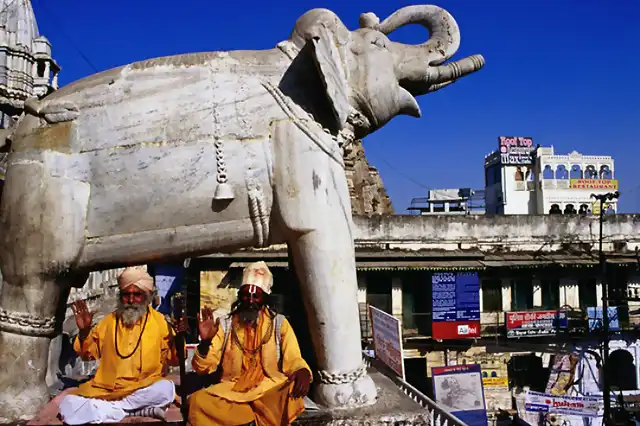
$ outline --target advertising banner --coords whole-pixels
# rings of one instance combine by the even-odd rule
[[[385,364],[399,376],[405,379],[401,325],[399,320],[393,316],[373,306],[369,306],[370,310],[375,357]]]
[[[436,367],[432,368],[433,385],[435,400],[456,417],[470,426],[487,426],[488,422],[480,366],[479,364],[466,364],[456,366]]]
[[[577,397],[552,395],[530,391],[525,394],[525,410],[531,412],[536,412],[548,414],[554,413],[559,414],[572,415],[584,417],[598,417],[599,410],[602,405],[602,398],[585,396]]]
[[[533,165],[533,153],[535,149],[533,145],[533,141],[531,137],[500,136],[498,139],[498,147],[500,155],[500,162],[504,165]]]
[[[480,280],[477,272],[448,272],[444,273],[433,273],[432,278],[432,338],[440,340],[476,337],[480,337],[480,305],[479,301],[480,285]]]
[[[558,329],[568,328],[568,319],[565,311],[548,310],[546,311],[505,312],[506,320],[507,338],[545,336],[554,335]]]
[[[619,189],[618,180],[614,179],[570,179],[570,189],[588,189],[617,190]]]
[[[482,380],[483,386],[486,388],[504,388],[508,389],[508,378],[506,377],[483,377]]]

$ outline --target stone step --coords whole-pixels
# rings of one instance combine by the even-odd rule
[[[308,408],[293,424],[299,426],[316,426],[325,425],[329,426],[360,425],[364,424],[372,426],[413,425],[429,425],[428,414],[424,408],[403,393],[390,379],[374,369],[370,369],[369,373],[378,387],[378,401],[374,405],[350,409],[332,410],[322,408],[314,409]],[[43,407],[37,417],[27,423],[28,426],[57,426],[63,424],[58,418],[58,406],[63,396],[76,388],[68,388],[57,395]],[[138,417],[127,417],[120,424],[152,424],[159,426],[165,424],[174,426],[182,421],[180,410],[180,397],[167,410],[167,421],[163,422],[157,419]],[[178,376],[167,376],[179,386],[180,381]],[[108,425],[113,426],[118,424],[111,423]]]

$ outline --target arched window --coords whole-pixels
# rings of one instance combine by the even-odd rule
[[[515,173],[515,180],[516,182],[520,182],[524,180],[524,175],[520,167],[517,167]]]
[[[487,372],[485,371],[482,372],[482,377],[485,378],[489,377],[488,376]]]
[[[564,180],[568,179],[568,172],[565,166],[561,164],[557,166],[555,175],[556,179],[560,179]]]
[[[568,204],[565,206],[564,213],[565,215],[570,214],[577,214],[577,212],[573,204]]]
[[[604,365],[604,373],[608,375],[609,377],[612,390],[618,390],[622,391],[627,390],[637,390],[636,372],[636,368],[633,355],[629,352],[623,349],[619,349],[612,351],[609,355],[608,363]]]
[[[527,167],[525,175],[525,180],[527,181],[531,181],[531,182],[535,180],[535,174],[534,170],[530,167]]]
[[[562,214],[562,212],[558,204],[552,204],[549,211],[549,214]]]
[[[612,173],[608,165],[602,165],[600,169],[600,178],[603,179],[612,179]]]
[[[583,215],[587,215],[589,212],[589,206],[586,204],[581,204],[578,211],[578,214]]]
[[[554,173],[550,165],[546,165],[543,170],[543,179],[554,179]]]
[[[585,169],[584,178],[587,179],[596,179],[598,175],[596,170],[595,166],[591,165],[588,165]]]
[[[497,377],[497,373],[494,371],[491,372],[491,377]]]
[[[571,166],[570,177],[572,179],[582,179],[583,177],[582,170],[580,165],[579,165],[576,164]]]

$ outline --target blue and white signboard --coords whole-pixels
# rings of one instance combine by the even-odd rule
[[[160,313],[167,315],[171,314],[170,298],[174,294],[181,288],[184,275],[184,268],[182,265],[168,264],[154,264],[155,278],[155,284],[158,290],[158,295],[161,299],[160,304],[157,309]]]
[[[439,340],[463,338],[480,336],[480,303],[479,299],[480,287],[480,280],[477,272],[447,272],[445,273],[433,273],[432,278],[432,310],[433,314],[432,327],[432,337]]]
[[[603,309],[600,305],[600,307],[587,307],[588,325],[590,331],[602,330],[603,324]],[[619,319],[617,306],[608,306],[609,328],[610,331],[619,331],[620,329]]]
[[[432,368],[433,383],[435,400],[453,415],[469,426],[487,426],[488,422],[481,372],[481,366],[477,364],[465,364],[453,366],[437,367]]]

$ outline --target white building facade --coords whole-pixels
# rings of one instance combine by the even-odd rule
[[[487,214],[599,214],[599,204],[590,194],[601,194],[618,191],[619,185],[615,175],[614,159],[609,156],[600,156],[584,155],[576,151],[566,155],[555,154],[553,147],[534,147],[531,138],[509,137],[499,137],[500,149],[485,157],[485,201]],[[614,199],[611,203],[604,205],[607,212],[617,212],[617,203]],[[514,148],[516,154],[504,153]]]

